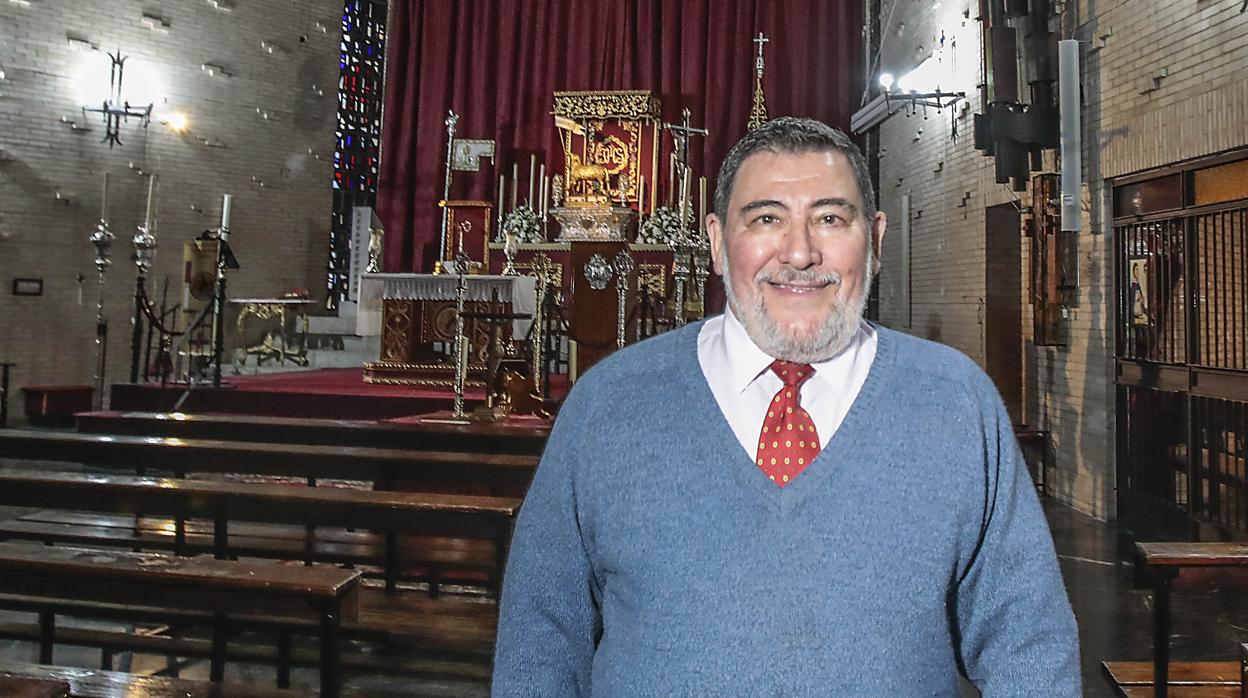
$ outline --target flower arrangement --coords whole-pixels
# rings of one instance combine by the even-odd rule
[[[659,207],[643,218],[639,226],[637,242],[645,244],[670,244],[680,236],[682,228],[679,213],[670,207]]]
[[[518,206],[506,215],[496,238],[497,242],[505,242],[507,235],[514,235],[517,243],[538,243],[545,242],[536,212],[527,203]]]

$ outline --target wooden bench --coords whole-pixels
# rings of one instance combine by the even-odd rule
[[[25,397],[25,414],[28,420],[34,423],[63,424],[72,422],[74,413],[92,410],[94,388],[87,385],[33,385],[23,387],[22,391]]]
[[[21,663],[0,663],[0,694],[9,698],[35,698],[45,696],[68,696],[72,698],[112,698],[124,696],[128,698],[262,698],[294,698],[303,694],[287,690],[255,688],[231,684],[226,685],[172,678],[135,675],[121,672]],[[56,686],[60,693],[16,693],[9,690],[10,682],[24,681]]]
[[[417,533],[423,536],[490,541],[494,550],[491,585],[496,591],[505,561],[513,522],[521,503],[521,499],[272,484],[151,478],[138,476],[35,472],[0,470],[0,505],[81,510],[176,517],[171,548],[182,555],[193,551],[187,540],[185,519],[195,517],[211,521],[211,552],[220,559],[244,555],[300,559],[300,551],[305,559],[333,557],[359,563],[345,550],[331,550],[319,556],[312,547],[314,539],[305,532],[303,541],[274,550],[254,544],[239,550],[230,545],[231,522],[244,521],[319,527],[363,528],[384,533],[384,567],[387,591],[395,590],[400,570],[399,533]],[[0,524],[0,536],[60,543],[89,543],[131,546],[143,543],[141,534],[113,535],[105,527],[21,519]],[[436,592],[436,579],[430,579],[431,589]]]
[[[389,594],[362,581],[358,586],[359,610],[356,619],[345,619],[340,626],[340,637],[346,644],[338,660],[342,670],[375,674],[415,676],[477,684],[488,683],[497,625],[497,606],[477,600],[449,597],[433,600],[421,594]],[[114,653],[127,651],[184,657],[211,658],[213,648],[210,638],[185,631],[194,628],[213,628],[213,615],[200,610],[112,604],[68,599],[52,599],[0,594],[0,608],[31,614],[91,618],[125,625],[146,624],[159,632],[133,633],[120,628],[64,626],[56,629],[55,644],[101,649],[101,669],[111,669]],[[288,686],[291,667],[318,667],[320,646],[307,646],[294,642],[296,637],[317,638],[319,622],[250,614],[237,622],[251,634],[247,637],[235,636],[226,648],[225,660],[277,666],[278,686]],[[44,639],[39,624],[17,619],[0,623],[0,639],[39,643]],[[357,642],[366,644],[357,651],[345,651]],[[165,634],[164,628],[178,628],[176,635]],[[384,645],[386,652],[376,652],[376,643]]]
[[[476,423],[467,425],[326,419],[305,419],[282,417],[220,414],[195,414],[148,412],[97,411],[75,414],[78,431],[82,433],[176,437],[186,439],[220,439],[237,441],[352,446],[440,451],[541,455],[550,431],[549,422],[520,427],[503,424]]]
[[[1202,586],[1221,583],[1241,586],[1248,577],[1248,544],[1205,542],[1142,542],[1136,544],[1136,584],[1152,587],[1154,601],[1153,657],[1151,662],[1102,662],[1107,679],[1125,695],[1147,694],[1162,697],[1169,695],[1225,695],[1218,690],[1234,690],[1230,695],[1239,695],[1247,655],[1241,652],[1241,663],[1229,662],[1171,662],[1169,642],[1171,621],[1170,604],[1171,591],[1176,588]]]
[[[0,429],[0,455],[6,458],[80,463],[135,472],[162,471],[184,478],[189,472],[238,473],[291,476],[308,479],[310,485],[323,477],[370,481],[379,489],[396,489],[405,481],[419,482],[423,491],[474,492],[491,495],[522,496],[537,466],[539,456],[461,452],[434,451],[296,444],[246,443],[228,441],[134,436],[121,436]]]
[[[0,671],[0,696],[5,696],[9,698],[70,698],[70,686],[67,682],[44,678],[17,676]]]
[[[339,693],[340,677],[338,660],[340,623],[358,617],[358,572],[329,567],[292,567],[275,564],[221,560],[205,557],[185,558],[146,553],[40,546],[8,542],[0,543],[0,593],[29,598],[62,599],[120,605],[165,607],[212,614],[211,679],[222,680],[230,624],[239,618],[259,615],[320,624],[320,695],[332,698]],[[43,611],[41,615],[40,663],[51,663],[56,634],[54,615]]]

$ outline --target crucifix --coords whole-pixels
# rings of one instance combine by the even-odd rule
[[[692,218],[691,179],[689,163],[688,140],[693,135],[708,135],[707,129],[690,126],[691,112],[686,107],[682,112],[682,121],[680,125],[664,123],[663,127],[672,132],[674,140],[674,150],[672,154],[672,167],[679,177],[679,210],[680,232],[672,242],[675,311],[674,320],[677,326],[685,325],[685,303],[686,287],[692,278],[698,279],[699,287],[692,289],[701,299],[700,286],[706,275],[705,267],[709,257],[709,243],[701,236],[695,236],[689,226]]]
[[[672,156],[672,168],[679,178],[679,209],[681,217],[682,226],[688,223],[688,218],[691,213],[690,184],[689,180],[690,176],[688,142],[689,137],[697,135],[704,136],[708,134],[708,129],[691,127],[691,111],[685,107],[682,111],[682,120],[681,124],[663,123],[663,128],[671,132],[674,140],[674,146]]]
[[[764,44],[770,41],[761,31],[752,41],[757,44],[758,48],[755,63],[755,69],[757,78],[761,80],[764,70]]]

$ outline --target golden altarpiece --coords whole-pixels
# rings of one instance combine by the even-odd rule
[[[660,181],[660,147],[663,130],[659,98],[647,91],[555,92],[552,112],[562,147],[547,179],[530,173],[529,196],[524,202],[536,217],[539,235],[510,246],[490,231],[499,229],[508,213],[493,210],[488,202],[445,201],[456,228],[469,223],[462,247],[475,261],[470,272],[480,277],[469,284],[469,315],[482,315],[487,308],[506,314],[531,313],[534,303],[534,266],[542,267],[563,296],[562,311],[574,349],[570,361],[578,374],[617,348],[621,319],[634,324],[643,285],[651,299],[666,299],[672,284],[673,252],[668,244],[640,243],[635,240],[638,219],[663,206],[672,206],[677,186]],[[445,346],[451,340],[454,304],[446,289],[454,287],[447,275],[442,283],[428,280],[431,275],[370,275],[384,284],[381,358],[364,366],[367,381],[428,385],[450,385],[452,365],[446,361]],[[469,344],[468,385],[481,385],[486,375],[484,360],[491,335],[489,323],[470,319],[465,334]],[[529,325],[519,320],[502,324],[504,334],[519,341]],[[455,256],[450,232],[444,229],[442,243],[444,261]],[[518,178],[513,175],[511,186],[512,212],[517,209]],[[497,208],[503,209],[505,181],[500,176]],[[624,333],[630,341],[637,334],[631,327]]]

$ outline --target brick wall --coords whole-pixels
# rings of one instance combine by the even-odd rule
[[[1055,497],[1094,515],[1113,518],[1114,506],[1113,249],[1108,222],[1106,179],[1248,144],[1248,18],[1239,12],[1243,0],[1179,0],[1175,2],[1112,0],[1065,1],[1050,25],[1059,37],[1082,40],[1084,179],[1084,227],[1077,239],[1078,289],[1067,313],[1064,347],[1037,347],[1031,340],[1031,309],[1024,298],[1024,414],[1030,426],[1052,432],[1056,468],[1048,474]],[[950,344],[984,364],[986,350],[981,309],[985,293],[985,209],[998,203],[1028,203],[1031,195],[994,182],[993,161],[974,150],[970,113],[983,110],[977,85],[982,82],[977,2],[923,2],[901,0],[883,5],[881,69],[903,76],[945,40],[945,55],[956,63],[957,90],[967,90],[969,109],[895,115],[880,126],[880,198],[895,230],[904,192],[912,196],[911,332]],[[886,236],[881,281],[881,320],[905,328],[899,269],[889,263],[898,256],[898,240]],[[1018,266],[1026,295],[1029,246],[1024,239]],[[1047,171],[1055,171],[1055,158],[1046,154]]]
[[[111,173],[110,224],[117,238],[103,298],[110,330],[109,381],[128,379],[131,310],[135,275],[129,240],[143,216],[146,188],[142,173],[158,173],[157,232],[159,246],[148,289],[170,279],[170,298],[180,299],[182,243],[218,223],[222,193],[233,193],[232,242],[243,269],[229,276],[230,296],[268,295],[303,286],[323,300],[330,210],[341,0],[174,0],[146,5],[122,0],[11,0],[0,4],[0,219],[0,361],[15,361],[14,385],[93,381],[96,274],[87,238],[99,217],[103,172]],[[98,52],[119,50],[127,57],[126,87],[133,86],[145,65],[164,85],[165,100],[156,104],[155,117],[145,131],[135,119],[121,125],[122,147],[108,148],[101,115],[83,113],[74,93],[80,65]],[[9,291],[14,277],[43,279],[42,297],[13,297]],[[189,130],[177,134],[159,122],[160,115],[177,110],[189,115]],[[222,66],[230,75],[210,75],[204,64]]]

